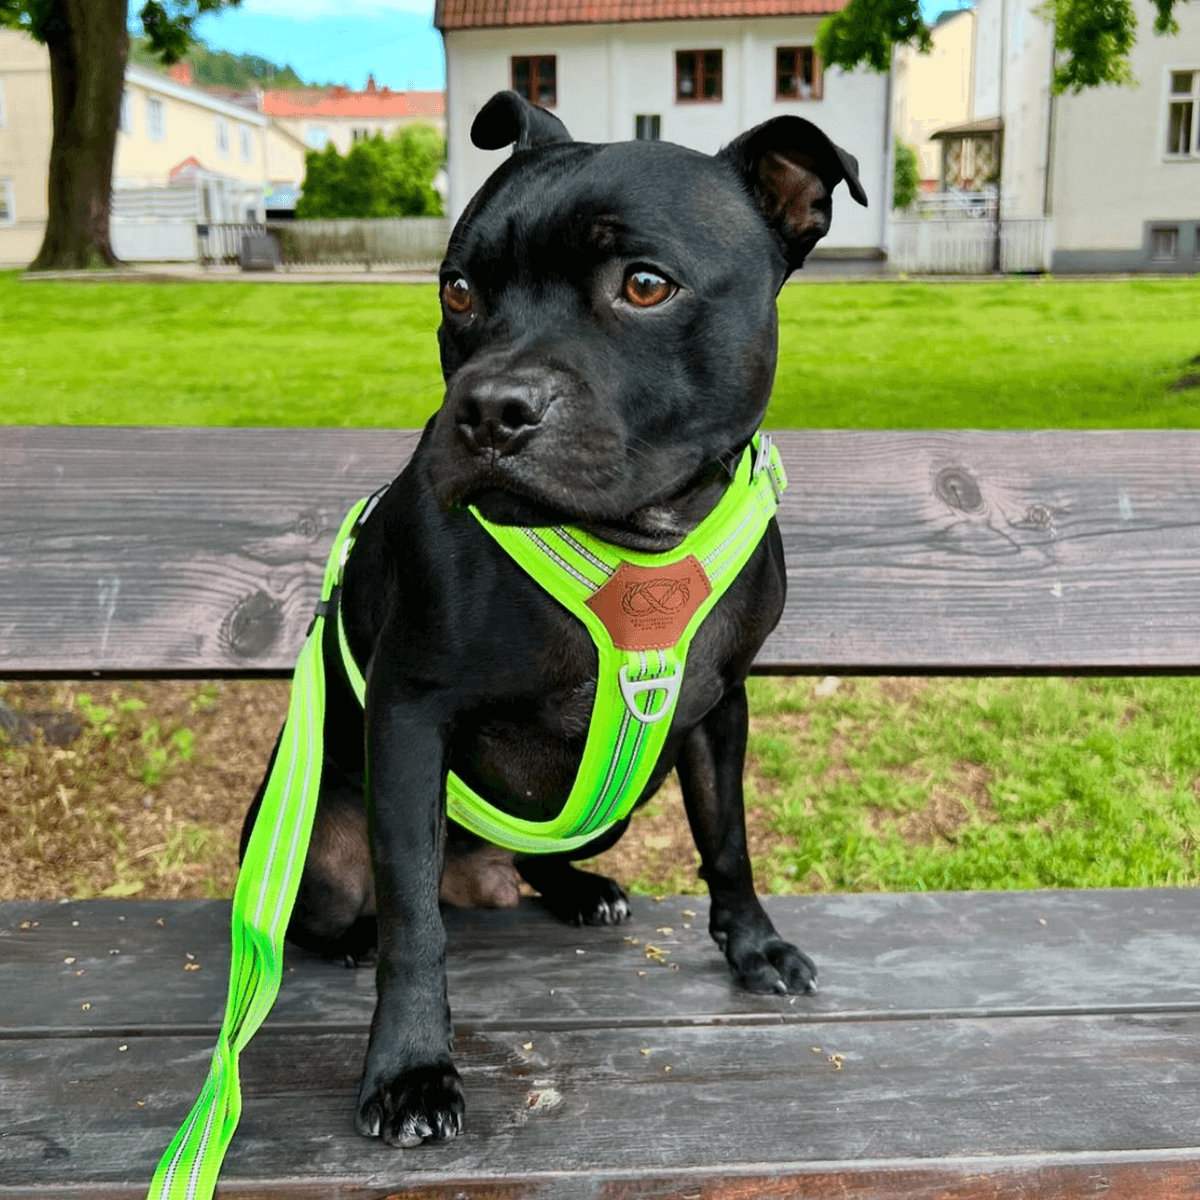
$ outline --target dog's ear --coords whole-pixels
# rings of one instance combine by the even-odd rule
[[[832,191],[844,179],[854,200],[866,207],[867,197],[858,177],[858,163],[854,156],[835,145],[818,127],[803,118],[782,115],[746,132],[719,152],[718,157],[728,162],[741,176],[768,223],[783,242],[790,269],[798,268],[816,243],[828,232],[832,213]]]
[[[559,119],[546,110],[529,102],[512,90],[497,92],[477,114],[471,126],[471,141],[480,149],[497,149],[512,144],[519,150],[572,141],[571,136]]]

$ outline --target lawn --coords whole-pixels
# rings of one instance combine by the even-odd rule
[[[1200,679],[751,679],[752,722],[746,793],[752,856],[761,890],[777,891],[1200,884]],[[31,284],[0,274],[0,419],[8,422],[406,426],[420,423],[439,402],[435,289],[428,286]],[[781,294],[781,364],[768,425],[802,427],[1200,427],[1200,388],[1171,389],[1200,354],[1200,279],[1093,282],[1018,280],[995,283],[830,283],[790,286]],[[93,683],[0,685],[0,717],[45,710],[74,717],[78,733],[69,743],[0,746],[0,896],[229,894],[240,817],[267,756],[286,701],[286,685],[268,682]],[[694,891],[701,887],[676,790],[668,786],[600,867],[646,892]]]
[[[7,423],[387,426],[420,426],[441,400],[435,337],[438,315],[435,286],[338,285],[29,283],[5,272],[0,275],[0,418]],[[1168,390],[1200,352],[1200,278],[1116,282],[1015,280],[996,283],[828,283],[789,286],[781,293],[779,370],[768,426],[841,428],[1200,427],[1200,389]]]

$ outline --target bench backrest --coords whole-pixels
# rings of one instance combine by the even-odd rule
[[[790,566],[788,610],[755,664],[758,670],[804,673],[1144,672],[1200,669],[1200,432],[880,432],[800,431],[776,435],[792,482],[779,515]],[[416,441],[414,431],[374,430],[11,427],[0,430],[0,676],[284,674],[290,672],[311,616],[328,545],[349,505],[398,473]]]

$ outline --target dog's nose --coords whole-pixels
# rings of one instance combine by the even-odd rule
[[[461,437],[471,449],[491,449],[503,453],[515,451],[541,421],[549,405],[551,397],[549,388],[533,380],[513,379],[484,379],[475,383],[467,394],[459,398],[456,409],[456,423]]]

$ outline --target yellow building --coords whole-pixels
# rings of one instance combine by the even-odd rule
[[[47,50],[18,31],[0,28],[0,264],[29,263],[40,249],[47,213],[46,185],[51,134],[51,93]]]
[[[922,180],[928,190],[934,190],[941,177],[942,147],[930,137],[937,130],[971,121],[974,117],[974,35],[976,15],[972,8],[943,13],[932,30],[933,46],[930,54],[922,55],[912,46],[902,46],[896,51],[894,83],[896,137],[917,149]]]
[[[265,195],[281,186],[297,186],[303,181],[305,148],[299,138],[267,115],[174,78],[131,64],[126,69],[114,163],[114,224],[121,223],[125,246],[147,245],[147,257],[194,257],[194,222],[263,220]],[[46,193],[52,129],[48,54],[44,47],[18,31],[0,29],[0,263],[28,263],[40,247],[47,213]],[[167,241],[155,236],[153,226],[169,215],[177,227]],[[138,225],[138,237],[129,241],[130,226]],[[114,245],[119,255],[132,253]],[[168,242],[178,250],[167,254]]]

